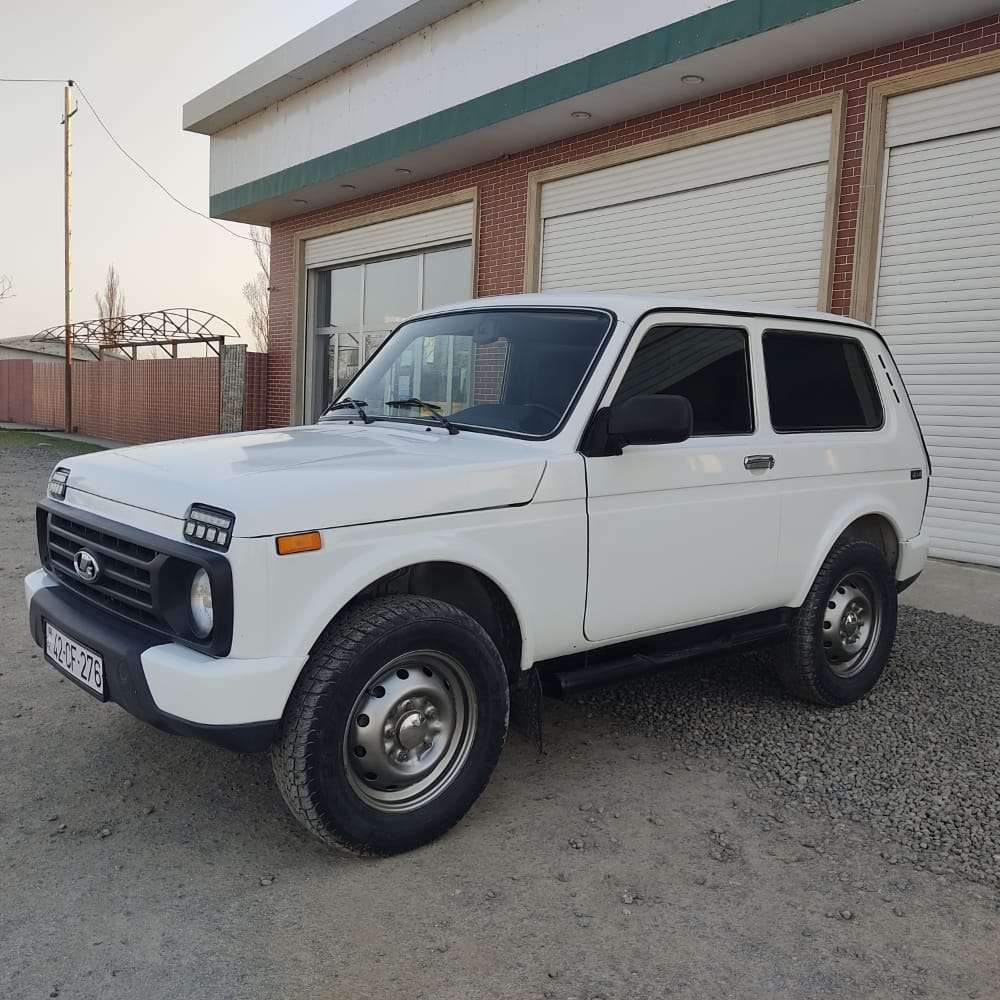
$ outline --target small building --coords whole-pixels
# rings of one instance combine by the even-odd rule
[[[184,105],[184,128],[211,136],[210,205],[213,217],[272,226],[269,422],[311,421],[399,319],[417,309],[469,297],[541,289],[639,290],[732,296],[828,309],[876,322],[905,373],[935,466],[927,520],[937,556],[1000,565],[1000,23],[995,0],[646,0],[614,4],[599,0],[386,0],[354,3]]]
[[[40,362],[65,362],[65,345],[60,343],[49,341],[34,341],[29,335],[9,338],[0,338],[0,360],[28,360]],[[73,361],[96,361],[95,355],[84,348],[73,347]]]

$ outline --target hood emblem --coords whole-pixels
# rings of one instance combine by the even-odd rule
[[[95,556],[85,549],[81,549],[75,554],[73,562],[75,572],[80,579],[88,583],[92,583],[96,581],[100,574],[101,570],[100,566]]]

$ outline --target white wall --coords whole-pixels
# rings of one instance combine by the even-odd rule
[[[55,354],[48,354],[25,350],[14,347],[7,347],[0,338],[0,360],[29,360],[39,362],[64,363],[64,359],[60,356]],[[78,361],[87,362],[94,360],[90,354],[82,355],[77,350],[74,354],[74,364]]]
[[[373,136],[727,2],[724,0],[480,0],[422,31],[214,135],[211,141],[210,192],[215,194]]]

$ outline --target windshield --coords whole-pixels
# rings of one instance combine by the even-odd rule
[[[543,437],[555,431],[572,404],[609,331],[612,319],[608,313],[581,310],[497,309],[454,313],[413,320],[398,329],[339,397],[343,402],[320,419],[325,420],[359,420],[359,405],[369,419],[439,422],[434,413],[445,416],[455,428],[489,430],[522,436]]]

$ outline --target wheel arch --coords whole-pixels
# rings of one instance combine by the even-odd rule
[[[533,664],[533,639],[524,611],[519,605],[512,583],[497,567],[485,566],[482,562],[428,547],[421,551],[397,552],[392,559],[366,561],[364,567],[355,566],[350,580],[310,610],[306,642],[310,651],[326,629],[348,611],[366,598],[394,594],[410,594],[437,598],[459,608],[481,624],[496,644],[511,678]]]
[[[371,582],[346,602],[334,617],[333,621],[364,600],[371,597],[404,594],[436,598],[460,609],[482,625],[497,647],[507,669],[508,677],[512,680],[521,669],[524,638],[521,621],[507,593],[492,576],[468,564],[442,559],[412,563],[386,573]]]
[[[808,573],[794,602],[795,607],[801,606],[828,555],[842,539],[855,538],[870,542],[881,550],[894,577],[897,571],[901,543],[904,538],[898,520],[888,509],[859,506],[844,514],[834,523],[823,537],[815,553]]]

